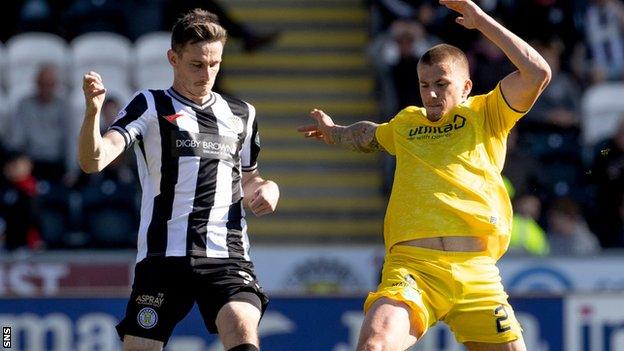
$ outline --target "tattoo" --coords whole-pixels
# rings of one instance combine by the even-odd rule
[[[375,123],[367,121],[361,121],[345,127],[339,126],[331,130],[331,138],[334,144],[343,146],[350,150],[367,153],[384,150],[382,146],[378,143],[375,136],[375,132],[378,125]]]

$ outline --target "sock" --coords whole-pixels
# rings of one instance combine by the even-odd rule
[[[241,344],[230,349],[227,351],[259,351],[259,348],[252,344]]]

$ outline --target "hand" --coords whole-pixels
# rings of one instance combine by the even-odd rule
[[[91,71],[84,75],[83,80],[83,90],[85,98],[87,109],[93,109],[99,111],[101,110],[105,97],[106,90],[102,82],[101,76],[97,72]]]
[[[469,0],[439,0],[439,3],[444,6],[461,14],[461,16],[456,18],[455,22],[461,25],[468,29],[475,29],[484,15],[485,14],[473,1]]]
[[[268,180],[266,180],[259,186],[252,195],[249,201],[248,206],[254,215],[259,216],[272,213],[275,211],[279,197],[279,189],[276,183]]]
[[[316,121],[316,125],[309,125],[300,127],[296,130],[304,133],[305,138],[310,138],[314,137],[320,140],[322,140],[327,144],[331,145],[335,143],[331,135],[331,130],[336,127],[332,120],[330,116],[329,116],[321,110],[313,109],[310,113],[310,117]]]

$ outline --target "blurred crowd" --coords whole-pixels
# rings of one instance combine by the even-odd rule
[[[510,252],[529,255],[591,255],[607,248],[624,248],[624,105],[618,99],[624,99],[624,2],[619,0],[483,0],[477,1],[484,10],[535,47],[551,66],[553,77],[548,87],[527,115],[517,124],[509,138],[506,165],[503,172],[511,195],[515,214]],[[369,47],[369,57],[375,68],[382,121],[394,115],[404,106],[421,104],[417,76],[417,60],[430,46],[443,42],[458,46],[467,53],[471,67],[473,95],[486,93],[494,88],[499,80],[514,70],[504,53],[476,31],[465,30],[454,22],[456,16],[433,0],[375,0],[370,2],[372,13],[372,38]],[[384,159],[385,191],[390,190],[394,165],[393,157]]]
[[[0,241],[0,251],[82,248],[133,248],[136,244],[140,190],[132,153],[126,152],[100,173],[88,175],[79,170],[77,162],[77,142],[83,106],[78,75],[69,80],[65,59],[66,44],[76,42],[89,33],[98,32],[117,34],[132,42],[146,34],[161,31],[169,31],[177,18],[188,10],[199,7],[217,14],[230,37],[238,39],[244,52],[252,53],[275,41],[279,33],[260,33],[232,17],[218,1],[198,0],[18,0],[1,2],[0,7],[0,41],[7,44],[24,33],[49,33],[53,35],[43,39],[62,41],[62,57],[53,62],[44,62],[37,68],[32,82],[24,82],[26,75],[18,77],[17,82],[11,82],[9,66],[0,68],[7,89],[0,88]],[[105,131],[114,120],[134,87],[127,86],[128,73],[120,68],[122,77],[108,91],[101,118],[101,131]],[[157,47],[158,57],[165,57],[165,49]],[[0,49],[0,63],[8,61],[3,55]],[[172,82],[167,74],[167,85]],[[116,52],[121,57],[126,53]]]
[[[510,252],[527,255],[592,255],[604,249],[624,247],[624,109],[623,105],[624,93],[624,1],[618,0],[480,0],[480,6],[534,46],[552,66],[553,79],[532,110],[516,125],[509,139],[507,160],[504,173],[514,206],[514,228]],[[59,68],[46,63],[38,69],[33,90],[19,101],[10,116],[0,121],[0,159],[2,166],[0,181],[0,236],[3,249],[85,248],[134,247],[138,221],[139,187],[131,153],[125,153],[102,173],[87,175],[78,170],[76,159],[76,138],[80,122],[67,114],[69,102],[62,92]],[[466,52],[470,61],[474,95],[489,92],[499,80],[515,69],[502,52],[475,31],[464,30],[454,22],[455,16],[434,0],[369,0],[371,37],[368,53],[375,74],[381,121],[393,116],[404,106],[421,104],[416,69],[419,56],[434,44],[445,42],[458,46]],[[251,52],[275,39],[276,34],[258,34],[245,25],[235,21],[215,1],[187,0],[24,0],[3,2],[0,14],[0,39],[4,42],[21,32],[40,31],[55,33],[68,41],[90,31],[116,32],[133,40],[148,32],[168,29],[177,15],[188,8],[203,7],[218,14],[231,35],[240,39],[244,50]],[[102,116],[102,131],[111,123],[127,96],[108,96]],[[384,192],[390,190],[394,165],[393,157],[384,156]]]

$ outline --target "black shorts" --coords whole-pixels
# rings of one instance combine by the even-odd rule
[[[188,257],[149,257],[136,264],[131,296],[126,309],[125,317],[116,327],[122,341],[125,334],[162,341],[166,344],[176,324],[186,316],[196,301],[207,329],[212,333],[217,333],[216,321],[217,313],[229,301],[246,301],[257,307],[263,315],[269,300],[263,292],[255,276],[252,263],[239,259],[195,258]]]

